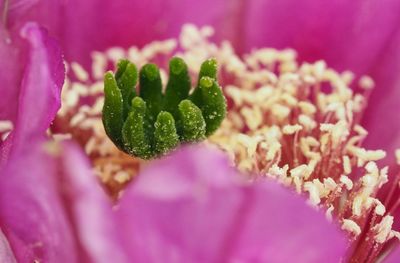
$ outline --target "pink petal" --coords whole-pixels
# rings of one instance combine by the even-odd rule
[[[400,32],[398,29],[393,39],[382,52],[380,61],[374,65],[374,75],[379,86],[373,91],[364,120],[365,124],[369,131],[369,135],[367,138],[367,145],[373,148],[384,148],[388,153],[387,157],[384,161],[384,165],[395,165],[395,158],[394,151],[400,147],[400,120],[397,114],[400,103],[400,43]]]
[[[152,163],[125,192],[117,212],[120,217],[119,227],[124,230],[126,249],[137,262],[232,262],[236,261],[241,262],[338,262],[344,255],[346,244],[342,233],[336,227],[327,222],[324,216],[306,205],[304,199],[269,180],[261,180],[252,184],[244,183],[238,174],[229,166],[225,157],[219,152],[201,147],[190,147],[180,151],[165,159]]]
[[[0,120],[9,120],[14,121],[16,117],[18,104],[17,103],[18,94],[23,68],[18,62],[21,56],[20,51],[17,46],[12,43],[10,39],[11,37],[10,33],[5,30],[1,25],[0,28],[0,68],[1,66],[0,75],[0,80],[2,84],[0,87],[1,94],[0,99]]]
[[[92,168],[88,162],[85,154],[76,145],[64,144],[63,169],[65,184],[62,189],[69,189],[68,197],[70,198],[67,207],[72,212],[73,221],[76,225],[77,235],[80,242],[87,252],[92,261],[98,263],[109,263],[111,259],[117,263],[129,262],[121,250],[122,246],[118,237],[118,230],[116,226],[111,202],[101,187],[99,182],[92,172]]]
[[[11,151],[11,147],[16,148],[33,136],[44,133],[50,125],[56,114],[60,106],[60,94],[64,79],[64,66],[60,50],[55,41],[48,36],[46,31],[34,23],[28,23],[21,29],[21,37],[28,41],[29,47],[26,64],[19,88],[12,83],[7,82],[10,86],[2,86],[8,100],[6,104],[13,108],[14,105],[18,105],[16,120],[14,122],[14,130],[4,143],[0,146],[0,163],[4,163]],[[19,94],[18,103],[15,94],[17,90]],[[11,57],[11,60],[19,58],[17,57]],[[14,46],[9,49],[14,50]],[[9,90],[14,90],[11,94]]]
[[[330,66],[334,66],[340,70],[350,69],[359,72],[366,72],[376,63],[391,40],[400,20],[400,2],[391,0],[385,2],[365,1],[361,0],[349,1],[336,0],[325,2],[309,0],[303,1],[286,0],[280,1],[272,1],[252,0],[247,10],[251,15],[247,17],[245,39],[248,48],[267,46],[281,48],[292,47],[299,51],[300,59],[312,61],[320,59],[326,59]]]
[[[0,221],[19,262],[33,262],[34,258],[42,262],[107,262],[111,259],[121,262],[127,262],[122,254],[116,232],[114,228],[114,221],[110,201],[100,187],[85,158],[75,146],[67,145],[57,147],[53,144],[37,144],[23,148],[30,154],[21,154],[12,157],[0,176],[7,179],[0,186]]]
[[[47,36],[47,32],[40,28],[35,24],[29,23],[21,30],[21,36],[28,40],[31,48],[24,76],[22,80],[22,84],[20,94],[20,100],[18,112],[18,119],[16,125],[16,136],[26,136],[26,134],[35,134],[34,132],[43,133],[49,126],[60,106],[60,94],[64,79],[64,66],[60,50],[55,41]]]
[[[396,247],[383,262],[386,263],[396,263],[400,262],[400,249],[397,247]]]
[[[7,178],[0,186],[0,215],[3,229],[9,240],[10,244],[14,251],[18,261],[25,262],[31,262],[36,259],[46,262],[50,262],[58,260],[65,262],[77,262],[78,252],[75,246],[75,238],[69,221],[67,212],[62,205],[63,200],[59,194],[57,184],[57,163],[55,159],[48,155],[40,145],[33,145],[30,147],[24,147],[29,149],[29,154],[22,154],[11,158],[1,174],[1,178]]]
[[[77,0],[71,0],[66,2],[48,1],[39,1],[33,7],[30,2],[28,7],[24,8],[25,12],[15,11],[10,14],[9,26],[16,29],[22,21],[33,20],[48,28],[52,34],[58,36],[68,61],[78,61],[88,67],[91,50],[103,50],[112,46],[128,47],[132,45],[142,46],[153,40],[177,36],[183,24],[188,22],[195,23],[199,25],[210,24],[219,28],[220,35],[219,39],[236,35],[236,28],[231,25],[238,25],[237,12],[242,5],[228,0],[216,0],[195,1],[177,0],[172,2],[160,0],[138,1],[110,1],[104,0],[100,1],[94,0],[81,1]]]

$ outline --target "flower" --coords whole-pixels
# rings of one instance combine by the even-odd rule
[[[338,70],[350,70],[359,75],[368,74],[376,81],[376,88],[370,99],[370,104],[363,119],[370,134],[367,140],[368,146],[375,148],[383,148],[392,153],[399,145],[397,141],[398,119],[385,113],[397,108],[398,100],[396,85],[400,65],[398,43],[399,39],[398,26],[400,3],[395,0],[390,0],[383,3],[376,1],[353,1],[349,3],[336,0],[326,3],[310,0],[300,2],[293,0],[274,1],[268,0],[234,1],[225,0],[211,1],[172,1],[168,2],[160,0],[142,1],[87,1],[83,4],[79,1],[56,2],[44,0],[40,1],[10,1],[6,28],[17,33],[24,21],[35,20],[50,30],[61,42],[67,61],[77,61],[87,69],[90,65],[90,53],[94,50],[104,50],[113,46],[129,47],[133,44],[141,46],[154,40],[178,36],[183,23],[207,24],[212,25],[218,33],[216,39],[229,39],[238,51],[248,51],[255,47],[294,48],[299,54],[300,61],[309,61],[324,60],[332,67]],[[393,163],[395,158],[388,156],[386,163]],[[381,125],[382,121],[381,116],[385,116],[385,126]],[[85,24],[80,23],[85,20]]]
[[[395,58],[398,52],[395,46],[397,39],[395,28],[399,6],[395,1],[382,5],[360,2],[355,2],[349,5],[343,5],[338,1],[332,1],[328,6],[320,3],[306,2],[299,7],[291,1],[282,1],[278,3],[252,1],[247,5],[235,5],[230,9],[215,9],[219,12],[235,14],[232,19],[238,25],[233,31],[227,30],[223,32],[229,36],[236,47],[242,50],[261,44],[280,48],[288,46],[297,48],[301,59],[313,60],[318,59],[326,59],[329,64],[340,70],[348,68],[356,72],[358,77],[365,73],[370,73],[376,83],[375,95],[369,101],[370,111],[365,111],[367,117],[363,120],[370,125],[366,127],[371,131],[373,136],[385,137],[386,141],[382,146],[389,150],[396,146],[396,138],[397,126],[397,119],[392,121],[385,118],[385,123],[393,124],[392,128],[388,130],[386,125],[381,125],[383,112],[388,108],[386,103],[382,103],[381,94],[391,93],[396,94],[396,90],[392,84],[397,78],[391,69],[398,66]],[[304,64],[304,72],[299,73],[300,77],[312,76],[317,77],[317,81],[308,79],[301,79],[300,84],[313,86],[319,83],[318,73],[330,72],[331,78],[328,86],[333,87],[332,95],[344,96],[344,101],[352,104],[353,110],[346,110],[347,105],[331,105],[325,109],[323,105],[317,105],[323,115],[332,110],[335,119],[328,115],[324,115],[327,121],[318,121],[320,135],[304,141],[306,145],[314,150],[301,149],[302,154],[307,153],[312,155],[305,157],[308,162],[299,161],[296,148],[286,147],[289,152],[282,156],[290,168],[290,180],[281,182],[294,185],[298,192],[307,191],[314,205],[325,208],[329,217],[334,210],[334,218],[342,223],[343,229],[349,232],[353,240],[355,254],[352,260],[375,260],[378,255],[383,255],[383,249],[390,248],[394,236],[398,236],[397,232],[391,229],[394,222],[393,213],[398,204],[395,200],[397,195],[397,181],[391,182],[391,190],[387,194],[386,201],[381,202],[384,198],[377,199],[378,190],[387,180],[387,170],[379,168],[374,162],[386,155],[381,151],[368,151],[356,145],[349,150],[344,142],[349,139],[356,141],[361,141],[365,139],[365,130],[360,126],[350,126],[348,122],[340,121],[340,116],[348,117],[348,111],[352,117],[362,118],[362,114],[353,114],[362,111],[364,98],[371,97],[369,88],[373,86],[373,81],[367,77],[360,79],[360,86],[366,89],[361,97],[349,91],[348,87],[351,83],[352,75],[348,73],[339,76],[336,71],[327,70],[323,61],[311,64]],[[260,118],[257,112],[251,112],[251,108],[239,107],[231,111],[231,115],[242,114],[250,131],[237,130],[239,137],[245,145],[245,151],[235,160],[237,165],[244,163],[241,168],[248,171],[265,172],[269,175],[287,177],[285,166],[278,166],[282,160],[281,156],[274,161],[277,166],[271,167],[256,160],[265,157],[263,152],[259,153],[258,144],[253,142],[260,138],[251,133],[261,125],[255,125]],[[140,163],[134,160],[128,160],[122,156],[110,154],[118,160],[117,170],[124,169],[128,174],[120,171],[116,172],[115,167],[106,164],[110,159],[97,158],[109,154],[107,148],[96,144],[100,142],[92,139],[90,144],[88,138],[79,130],[80,136],[74,136],[79,139],[91,156],[95,167],[100,168],[99,172],[111,192],[117,195],[126,182],[131,179],[128,173],[135,174]],[[109,47],[109,41],[104,38],[92,38],[93,45],[88,45],[85,37],[80,38],[74,36],[82,34],[79,28],[71,26],[64,43],[67,60],[78,60],[88,71],[89,65],[87,56],[92,49]],[[297,124],[295,119],[288,119],[293,122],[286,124],[278,122],[279,131],[284,134],[284,139],[278,138],[277,142],[296,146],[302,138],[302,130],[315,129],[313,119],[305,114]],[[87,121],[85,113],[96,114],[95,105],[101,104],[101,97],[97,97],[93,90],[92,98],[96,104],[91,104],[91,108],[83,108],[80,115],[75,113],[70,116],[64,112],[61,116],[68,120],[70,125],[84,130],[90,128],[94,133],[99,132],[94,122]],[[112,39],[113,45],[120,44],[126,48],[131,42],[127,40],[131,37],[140,38],[134,33],[127,37],[120,32],[126,28],[117,25],[120,18],[125,26],[129,20],[129,16],[124,16],[125,12],[119,12],[123,15],[114,18],[116,23],[110,23],[113,27],[105,27],[105,31],[110,30],[108,35],[119,34]],[[76,88],[79,84],[90,85],[94,82],[77,63],[70,63],[78,81],[72,80],[72,92],[78,93],[78,99],[81,95],[82,89]],[[311,162],[313,153],[315,158],[315,147],[325,156],[329,157],[327,166],[320,165],[320,170],[328,172],[334,167],[334,176],[323,176],[315,179],[314,169],[318,158]],[[153,56],[152,51],[169,53],[172,49],[166,42],[162,44],[149,44],[144,50],[129,49],[130,55],[140,55],[150,52],[149,58]],[[285,69],[279,69],[281,74],[291,70],[297,65],[293,61],[293,52],[289,50],[285,53],[272,50],[272,55],[278,54],[278,63],[288,62]],[[334,203],[346,194],[336,195],[339,188],[344,189],[350,193],[345,214],[340,213]],[[240,57],[234,56],[228,43],[219,50],[225,51],[234,59],[230,60],[232,73],[243,64]],[[74,10],[76,17],[83,14],[93,14],[93,22],[104,18],[101,11],[93,13],[89,3],[80,10]],[[176,34],[177,27],[172,27],[172,32],[164,31],[161,25],[158,30],[148,30],[147,36],[167,36],[171,33]],[[23,11],[10,14],[10,27],[17,28],[23,19],[15,19],[22,16]],[[107,51],[106,62],[124,54],[124,50],[114,48]],[[225,147],[227,143],[222,140],[227,134],[223,135],[214,141],[230,153],[234,158],[239,148],[229,150]],[[58,119],[51,132],[56,133],[68,131],[62,120]],[[243,91],[232,88],[231,99],[243,100]],[[106,9],[107,13],[114,8],[123,10],[127,6],[118,2],[114,5],[103,4],[111,9]],[[333,145],[337,155],[324,153],[326,148],[319,146]],[[278,107],[275,114],[290,111],[296,107]],[[301,97],[291,97],[287,95],[278,99],[286,98],[285,106],[290,106],[290,102]],[[268,23],[262,28],[253,25],[265,20],[260,16],[267,17]],[[160,21],[168,26],[173,20],[161,16]],[[47,3],[43,2],[30,10],[43,10]],[[237,75],[242,84],[251,79],[251,75],[244,77]],[[140,27],[134,28],[144,35],[140,40],[147,44],[146,36]],[[49,24],[50,31],[58,36],[60,30]],[[357,32],[365,32],[367,28],[370,32],[368,41],[365,41],[364,35]],[[208,36],[212,30],[205,28],[199,35]],[[246,154],[253,155],[255,162],[246,162]],[[331,23],[334,15],[340,15],[340,20],[336,24]],[[294,30],[287,21],[291,21],[303,30]],[[257,62],[258,52],[253,52],[249,57]],[[341,147],[350,151],[350,155],[341,155]],[[223,24],[218,20],[212,20],[217,29]],[[102,62],[102,53],[94,53],[95,58]],[[267,145],[267,150],[279,148],[278,144],[272,145]],[[360,181],[356,181],[356,170],[363,176]],[[385,56],[378,56],[387,45],[391,47],[384,52]],[[130,2],[126,5],[137,5],[143,8],[140,2]],[[383,126],[388,132],[374,132],[374,129],[379,130]],[[235,37],[235,32],[243,33],[246,37]],[[48,18],[44,16],[39,18],[45,25]],[[250,10],[246,20],[242,19],[246,10]],[[262,121],[262,126],[272,126],[273,122],[266,123]],[[252,67],[252,60],[246,60],[245,64]],[[151,2],[156,8],[163,8],[156,2]],[[391,158],[384,158],[385,162],[392,164]],[[232,80],[229,75],[225,82],[230,84]],[[202,54],[194,53],[194,61]],[[256,119],[245,118],[253,113]],[[230,117],[231,124],[235,124],[235,117]],[[210,49],[206,53],[212,53],[214,46],[210,45]],[[201,6],[194,11],[201,14]],[[371,143],[376,145],[379,140],[374,139]],[[200,21],[204,23],[209,17],[207,12],[207,17]],[[364,10],[361,16],[356,10]],[[254,63],[255,74],[259,70]],[[268,91],[268,89],[260,89],[260,93]],[[399,96],[392,96],[392,101],[396,100]],[[199,22],[198,17],[193,15],[193,19]],[[380,92],[384,86],[387,93]],[[272,79],[265,79],[265,81],[273,83]],[[317,138],[318,146],[312,139]],[[274,63],[265,62],[266,65],[273,65]],[[355,120],[353,124],[359,124],[359,120]],[[366,224],[371,219],[374,224]],[[233,138],[228,133],[228,140]],[[308,36],[305,41],[302,35]],[[285,13],[277,12],[285,9]],[[281,24],[289,24],[283,28]],[[83,122],[87,128],[81,127]],[[276,169],[274,174],[270,168]],[[308,107],[303,105],[305,112]],[[239,97],[233,94],[239,92]],[[293,158],[287,158],[293,153]],[[344,172],[343,177],[338,173]],[[213,4],[225,3],[221,1]],[[70,101],[74,100],[68,95]],[[268,17],[268,12],[273,12]],[[347,38],[345,43],[342,38]],[[95,30],[89,30],[94,34]],[[389,41],[391,37],[395,41]],[[66,10],[68,15],[69,6]],[[94,27],[89,24],[88,28]],[[249,97],[254,96],[251,92]],[[365,236],[367,241],[363,242]],[[97,136],[97,140],[102,138]]]
[[[97,173],[113,195],[117,195],[127,182],[134,177],[142,164],[135,159],[127,158],[115,149],[99,127],[101,120],[99,115],[103,98],[101,94],[101,75],[112,62],[126,56],[140,64],[150,61],[164,61],[178,50],[178,54],[188,62],[189,71],[195,74],[204,59],[214,56],[220,63],[220,81],[225,84],[224,91],[228,99],[228,114],[220,129],[208,141],[217,145],[228,153],[236,166],[244,172],[272,177],[288,186],[293,186],[298,193],[307,193],[312,204],[326,211],[327,218],[340,222],[352,241],[352,246],[349,250],[352,260],[367,261],[381,256],[399,234],[393,228],[394,220],[392,213],[399,206],[391,202],[398,194],[390,195],[387,200],[376,198],[380,188],[388,181],[387,168],[380,168],[375,162],[385,157],[385,152],[381,150],[371,151],[359,146],[368,132],[358,124],[365,105],[365,97],[373,87],[373,81],[367,76],[361,77],[358,82],[359,92],[352,92],[349,85],[357,85],[351,72],[338,73],[323,62],[297,64],[295,51],[289,49],[281,51],[266,48],[253,51],[242,59],[236,55],[228,41],[218,45],[207,41],[213,31],[210,27],[197,28],[192,25],[186,25],[178,42],[172,40],[150,43],[141,50],[133,46],[127,51],[115,47],[103,53],[97,52],[93,53],[93,78],[98,80],[89,84],[83,76],[90,75],[76,64],[71,65],[73,81],[68,81],[63,93],[64,104],[52,130],[55,136],[74,134],[92,134],[80,140],[87,153],[92,159]],[[165,83],[165,66],[160,69]],[[93,104],[81,104],[90,97]],[[109,160],[118,160],[111,167]],[[358,174],[363,176],[358,180]]]
[[[223,262],[236,260],[245,261],[264,262],[266,258],[271,262],[318,262],[322,260],[337,262],[344,252],[346,243],[336,226],[329,224],[321,213],[316,212],[299,198],[274,182],[246,183],[229,164],[225,156],[218,151],[202,147],[183,149],[145,169],[139,179],[128,187],[115,208],[97,183],[89,165],[78,148],[70,143],[57,144],[48,141],[45,145],[38,143],[27,148],[32,154],[14,156],[0,176],[10,176],[0,187],[0,214],[2,231],[6,234],[15,257],[20,262],[107,262],[111,259],[115,262],[158,262]]]

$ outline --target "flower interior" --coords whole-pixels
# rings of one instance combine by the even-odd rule
[[[179,38],[152,42],[140,49],[134,46],[128,49],[115,47],[103,52],[92,52],[92,72],[88,72],[75,62],[69,62],[69,75],[62,93],[62,108],[50,132],[54,139],[77,138],[92,162],[94,170],[112,196],[117,198],[126,183],[136,176],[145,162],[138,157],[146,159],[168,152],[181,141],[196,141],[213,132],[214,128],[209,129],[208,122],[214,120],[194,98],[197,91],[210,86],[218,87],[214,77],[203,73],[204,62],[213,57],[219,64],[218,80],[227,99],[227,114],[220,127],[205,143],[216,145],[230,156],[233,165],[249,175],[249,180],[264,176],[271,177],[301,194],[307,196],[311,205],[325,212],[327,219],[339,223],[351,241],[349,251],[349,262],[372,262],[387,252],[400,234],[392,229],[394,220],[393,213],[398,207],[398,184],[394,184],[384,200],[377,199],[378,191],[388,180],[388,167],[381,168],[375,163],[387,154],[381,150],[368,150],[361,146],[368,133],[359,123],[374,84],[373,80],[367,76],[357,77],[349,71],[340,73],[326,65],[323,60],[312,63],[299,63],[296,59],[296,52],[290,49],[278,50],[269,48],[255,49],[250,53],[239,57],[228,41],[217,44],[208,41],[214,30],[210,27],[197,28],[192,25],[185,25]],[[119,63],[115,75],[106,73],[105,97],[103,91],[103,75],[125,57],[143,69],[139,74],[139,96],[135,96],[136,70],[134,65],[125,60]],[[201,119],[196,136],[186,135],[185,117],[192,120]],[[114,109],[113,92],[118,93],[118,109]],[[199,83],[189,83],[189,76],[199,76]],[[182,107],[193,107],[195,117],[188,117],[192,112]],[[102,107],[105,102],[104,117],[105,131],[102,124]],[[192,95],[188,95],[190,86],[197,87]],[[154,126],[146,126],[146,119],[150,119]],[[146,134],[153,134],[153,139],[144,138]],[[162,86],[167,86],[163,96],[161,91]],[[130,86],[125,83],[125,79],[131,79]],[[168,67],[170,72],[168,82],[166,72]],[[117,112],[117,119],[109,117]],[[159,70],[151,63],[158,64]],[[116,121],[117,125],[107,124]]]
[[[217,70],[216,60],[212,59],[206,60],[201,66],[197,86],[190,95],[191,83],[186,63],[177,56],[169,61],[169,78],[164,95],[162,91],[162,84],[159,69],[155,64],[145,64],[140,71],[140,87],[139,96],[136,95],[137,70],[135,65],[126,60],[120,60],[115,76],[110,72],[106,73],[104,79],[104,93],[105,99],[102,117],[106,133],[118,148],[131,155],[146,159],[153,158],[167,153],[178,146],[179,142],[197,142],[204,139],[216,131],[225,116],[226,110],[226,101],[216,80]]]

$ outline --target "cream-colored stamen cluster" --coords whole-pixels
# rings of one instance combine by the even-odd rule
[[[8,120],[0,120],[0,142],[5,141],[8,136],[12,130],[13,130],[14,126],[12,122]]]
[[[375,162],[385,157],[385,151],[363,149],[362,144],[368,132],[358,124],[374,83],[370,77],[364,76],[357,80],[351,72],[339,73],[321,61],[299,64],[296,59],[296,51],[289,49],[280,51],[269,48],[257,49],[242,57],[237,55],[229,42],[223,42],[219,45],[209,42],[208,38],[214,33],[211,27],[196,28],[192,25],[185,25],[178,41],[173,39],[151,43],[142,48],[132,47],[128,49],[112,48],[103,53],[93,52],[92,73],[85,72],[77,63],[70,63],[70,75],[75,79],[67,81],[62,96],[63,106],[55,126],[62,127],[57,131],[79,137],[88,155],[92,158],[95,170],[105,184],[122,185],[136,174],[141,162],[126,156],[115,148],[104,132],[101,121],[101,109],[103,104],[102,79],[104,72],[122,58],[128,58],[140,67],[147,62],[154,62],[162,66],[161,74],[165,85],[168,58],[178,55],[187,62],[191,73],[196,74],[202,62],[209,57],[216,57],[220,67],[219,78],[228,100],[228,114],[220,129],[207,141],[217,145],[228,153],[235,165],[243,171],[271,177],[301,193],[305,193],[309,198],[311,204],[325,210],[328,218],[339,221],[355,243],[369,237],[368,250],[376,254],[389,239],[400,234],[392,230],[393,219],[388,210],[376,196],[378,191],[388,180],[388,168],[378,168]]]

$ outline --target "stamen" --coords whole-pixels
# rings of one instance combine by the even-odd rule
[[[343,220],[342,229],[343,229],[352,233],[356,236],[360,235],[361,233],[361,229],[359,225],[355,222],[349,219],[345,219]]]
[[[396,149],[395,153],[396,159],[397,164],[400,165],[400,149]]]
[[[0,135],[1,141],[5,141],[8,136],[13,129],[14,127],[12,122],[8,120],[0,120]]]

